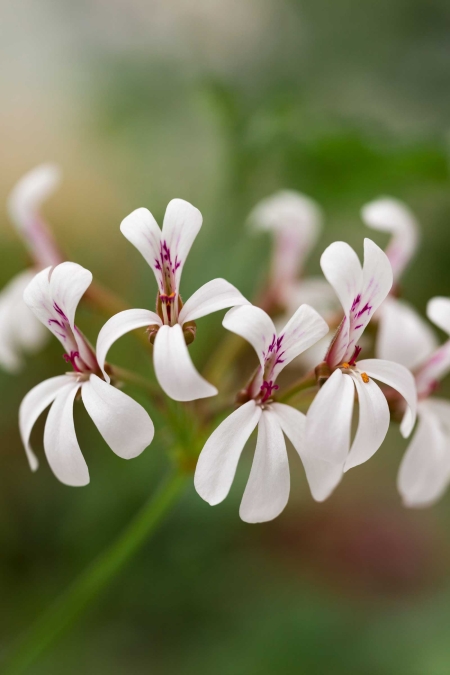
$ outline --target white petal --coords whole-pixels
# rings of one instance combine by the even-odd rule
[[[427,315],[430,320],[441,329],[449,335],[450,335],[450,298],[442,297],[434,297],[428,302],[427,309]]]
[[[343,475],[342,464],[335,464],[314,456],[310,453],[306,443],[306,416],[299,411],[290,406],[277,403],[272,403],[271,408],[276,414],[283,431],[289,439],[301,458],[312,495],[315,500],[321,502],[328,498],[340,481]]]
[[[404,301],[389,296],[379,309],[379,325],[376,344],[376,357],[396,362],[412,370],[424,362],[426,358],[434,352],[438,345],[435,335],[430,327],[421,317],[412,306]]]
[[[306,430],[307,446],[309,453],[315,458],[319,458],[342,466],[346,459],[350,448],[350,440],[351,424],[354,401],[354,384],[352,379],[348,374],[344,375],[341,370],[337,369],[320,389],[310,407],[307,414]]]
[[[357,362],[358,371],[366,372],[369,377],[379,380],[398,391],[405,400],[408,406],[400,426],[400,431],[404,437],[408,437],[414,426],[416,418],[417,406],[417,392],[414,377],[408,369],[401,365],[393,362],[380,359],[368,359]]]
[[[144,408],[126,394],[105,382],[95,375],[91,375],[89,381],[84,383],[82,387],[82,398],[87,411],[94,422],[105,441],[118,456],[126,459],[130,459],[140,455],[153,439],[154,433],[154,426],[148,414]]]
[[[356,434],[344,467],[344,472],[368,460],[380,447],[388,431],[390,420],[390,413],[386,398],[377,384],[371,378],[367,383],[363,381],[359,373],[351,373],[357,390],[359,407],[359,422]]]
[[[89,483],[89,473],[88,468],[80,449],[75,433],[73,413],[73,405],[75,396],[81,384],[77,382],[66,385],[58,394],[49,412],[46,422],[44,433],[44,446],[47,459],[52,470],[56,476],[62,483],[72,486],[82,486]]]
[[[162,231],[162,238],[165,242],[170,252],[170,256],[175,270],[175,281],[178,288],[182,270],[191,247],[202,225],[202,216],[199,210],[189,203],[181,199],[173,199],[168,205],[165,213]]]
[[[250,212],[249,221],[256,229],[272,231],[274,236],[274,250],[272,268],[272,280],[274,284],[280,284],[294,280],[301,268],[304,261],[317,240],[322,224],[322,214],[320,209],[314,201],[299,192],[283,190],[263,200]]]
[[[136,248],[141,254],[152,269],[155,275],[158,285],[159,290],[163,290],[163,286],[161,270],[161,231],[153,216],[147,208],[138,208],[130,214],[121,222],[120,229],[122,233]]]
[[[439,499],[449,484],[450,478],[450,435],[444,431],[434,407],[434,400],[430,399],[419,404],[419,422],[408,448],[402,460],[397,481],[398,489],[406,506],[416,507],[429,506]],[[446,401],[446,417],[450,419],[450,404]]]
[[[308,305],[301,305],[281,332],[279,337],[281,353],[279,362],[275,365],[273,373],[275,378],[284,367],[300,354],[316,343],[328,333],[329,329],[327,324],[324,320],[313,308]]]
[[[395,278],[398,279],[415,252],[419,242],[419,230],[417,222],[413,214],[401,201],[391,198],[381,198],[367,204],[363,207],[361,215],[366,225],[374,229],[391,233],[393,236],[386,249],[386,253],[391,263]]]
[[[61,177],[59,167],[52,164],[43,164],[30,171],[21,178],[14,187],[8,199],[8,206],[9,214],[17,229],[25,241],[36,263],[41,267],[58,264],[61,260],[61,255],[55,243],[39,213],[42,203],[53,193],[60,183]]]
[[[73,376],[69,375],[63,375],[48,379],[31,389],[21,402],[19,410],[19,428],[22,442],[24,446],[31,469],[34,471],[38,468],[38,461],[31,448],[29,440],[33,428],[36,421],[44,410],[53,402],[60,390],[73,381]]]
[[[161,318],[155,313],[145,309],[129,309],[115,315],[106,322],[100,331],[97,339],[96,352],[97,360],[107,382],[111,381],[104,369],[105,362],[107,354],[113,343],[125,334],[133,330],[154,325],[161,325]]]
[[[269,316],[261,309],[252,305],[248,305],[240,307],[236,307],[230,310],[225,316],[223,321],[223,325],[226,329],[239,335],[249,342],[254,348],[263,367],[264,365],[265,357],[273,340],[277,337],[275,326]]]
[[[206,381],[197,371],[190,357],[181,326],[178,324],[172,327],[164,325],[160,328],[156,336],[154,346],[154,366],[156,376],[160,385],[167,395],[178,401],[189,401],[216,395],[218,390]]]
[[[258,425],[258,435],[256,448],[249,478],[245,490],[239,511],[241,519],[249,523],[254,523],[270,521],[279,515],[283,510],[288,502],[290,487],[290,479],[288,459],[283,433],[276,414],[268,408],[262,412]]]
[[[343,357],[344,361],[350,360],[361,335],[375,312],[387,296],[392,286],[393,278],[391,266],[385,252],[367,237],[364,241],[364,256],[363,279],[361,290],[355,298],[350,311],[350,320],[349,339],[347,349]]]
[[[348,314],[356,297],[361,291],[363,275],[361,265],[358,257],[354,250],[346,243],[342,242],[334,242],[323,252],[320,262],[323,273],[327,280],[333,287],[342,305],[345,314]]]
[[[210,504],[214,505],[223,501],[228,494],[234,478],[238,462],[245,444],[258,423],[261,415],[261,408],[251,400],[236,410],[217,427],[204,446],[198,460],[194,480],[195,487],[199,495]]]
[[[242,305],[250,305],[249,301],[231,284],[224,279],[218,278],[208,282],[202,286],[186,301],[179,315],[179,323],[182,325],[187,322],[195,320],[212,313],[227,308]]]

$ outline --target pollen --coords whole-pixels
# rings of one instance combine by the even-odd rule
[[[369,381],[369,377],[366,372],[362,372],[364,373],[361,373],[361,377],[363,381],[363,382],[367,384]]]
[[[344,362],[343,364],[342,362],[342,367],[346,369],[349,369],[350,368],[350,364],[346,362]]]

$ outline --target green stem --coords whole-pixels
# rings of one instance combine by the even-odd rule
[[[82,613],[109,584],[154,532],[162,519],[179,495],[187,479],[186,475],[176,473],[169,477],[154,496],[146,503],[116,540],[99,555],[93,562],[72,584],[32,627],[29,633],[18,643],[2,671],[3,675],[20,675],[35,662],[37,658],[65,633]]]
[[[162,400],[161,390],[154,384],[146,378],[136,373],[125,368],[109,364],[107,367],[107,371],[111,377],[123,382],[134,385],[145,391],[150,397],[155,397],[158,402]]]
[[[285,402],[289,400],[293,397],[298,393],[306,390],[316,386],[317,382],[315,373],[316,372],[312,371],[296,382],[290,387],[281,395],[276,397],[276,400],[280,402]]]

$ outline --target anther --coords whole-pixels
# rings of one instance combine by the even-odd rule
[[[370,379],[366,372],[362,372],[364,373],[361,373],[361,377],[364,383],[369,383],[369,379]]]

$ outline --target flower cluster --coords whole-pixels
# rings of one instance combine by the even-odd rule
[[[10,215],[32,256],[32,267],[14,278],[0,293],[0,365],[13,372],[23,365],[23,354],[43,347],[45,328],[60,341],[68,371],[37,384],[23,399],[19,412],[19,429],[32,471],[39,463],[30,445],[31,431],[40,414],[49,407],[43,442],[48,463],[58,479],[69,486],[81,486],[89,482],[89,472],[76,437],[72,407],[79,398],[108,446],[123,459],[135,458],[152,442],[155,427],[146,409],[121,390],[124,370],[106,361],[110,348],[124,334],[139,329],[152,355],[155,378],[166,397],[183,403],[216,396],[221,391],[196,369],[188,349],[196,337],[198,319],[227,308],[222,326],[236,337],[213,353],[228,373],[223,386],[226,400],[234,387],[234,402],[218,408],[206,403],[189,409],[197,418],[207,443],[198,448],[194,482],[198,494],[213,506],[224,500],[232,485],[241,454],[253,431],[257,429],[256,449],[240,509],[240,518],[249,523],[268,521],[280,514],[289,499],[290,475],[285,437],[300,456],[313,499],[321,501],[329,497],[347,471],[370,459],[382,444],[392,420],[400,422],[400,433],[408,438],[418,424],[399,469],[398,488],[406,506],[430,505],[443,494],[450,480],[450,403],[434,396],[437,384],[450,371],[450,298],[438,297],[428,303],[427,318],[449,335],[449,340],[440,347],[430,326],[405,301],[398,299],[400,278],[419,242],[419,226],[410,211],[398,200],[382,198],[364,206],[361,217],[367,226],[393,235],[385,252],[370,239],[364,239],[364,265],[349,244],[339,241],[329,245],[320,258],[323,277],[304,278],[303,265],[317,240],[324,217],[313,200],[292,191],[283,191],[261,202],[248,216],[251,231],[269,231],[273,241],[272,265],[264,292],[254,305],[226,280],[218,277],[202,285],[187,301],[179,294],[182,270],[203,222],[200,210],[178,198],[168,204],[161,229],[149,210],[140,207],[123,220],[119,229],[152,269],[158,287],[154,309],[126,309],[109,318],[99,332],[95,348],[75,323],[76,308],[93,284],[92,273],[74,262],[66,261],[39,213],[40,204],[55,188],[60,176],[56,168],[45,164],[26,175],[15,188],[9,202]],[[253,361],[254,369],[245,380],[239,379]],[[156,393],[164,411],[166,398]]]

